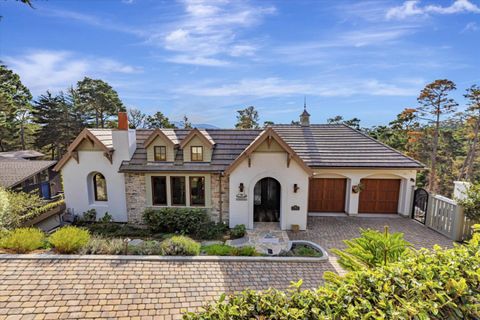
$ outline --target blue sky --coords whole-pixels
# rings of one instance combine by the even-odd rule
[[[389,122],[405,107],[415,107],[417,94],[425,84],[439,78],[448,78],[456,82],[458,87],[455,97],[463,104],[462,94],[465,88],[475,83],[480,84],[480,0],[413,1],[282,1],[196,0],[174,1],[134,0],[62,1],[34,1],[34,10],[15,1],[0,1],[0,59],[18,73],[35,96],[49,90],[55,92],[73,85],[85,76],[104,79],[116,89],[127,106],[139,108],[148,114],[160,110],[174,120],[180,120],[184,113],[195,123],[207,123],[222,127],[234,126],[236,110],[251,105],[257,106],[262,122],[268,120],[283,124],[298,119],[306,94],[308,108],[314,123],[324,123],[327,118],[337,115],[360,118],[364,127]]]

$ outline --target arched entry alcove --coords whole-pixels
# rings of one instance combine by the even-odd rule
[[[280,214],[281,192],[281,185],[275,178],[267,177],[260,180],[255,184],[254,191],[254,222],[280,222]]]

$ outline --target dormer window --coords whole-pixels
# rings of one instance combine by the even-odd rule
[[[154,146],[154,161],[165,161],[167,160],[166,151],[166,146]]]
[[[203,146],[192,146],[191,149],[191,161],[203,161]]]

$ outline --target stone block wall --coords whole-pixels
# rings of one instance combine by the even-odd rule
[[[128,222],[134,224],[143,224],[142,214],[146,208],[146,197],[145,174],[125,173],[125,187],[127,207]]]
[[[211,199],[212,205],[211,214],[212,220],[218,222],[220,213],[220,199],[222,202],[222,216],[223,222],[228,224],[229,220],[229,181],[228,177],[224,176],[221,177],[221,194],[220,191],[220,182],[219,180],[220,174],[211,174]]]

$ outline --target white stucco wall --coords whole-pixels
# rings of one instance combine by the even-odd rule
[[[254,152],[251,158],[251,167],[248,167],[248,161],[244,160],[230,175],[229,186],[230,193],[229,196],[230,228],[238,224],[244,224],[248,229],[253,229],[253,212],[254,208],[253,197],[255,184],[260,180],[266,177],[270,177],[275,179],[281,184],[280,224],[282,229],[290,229],[292,224],[298,224],[301,230],[305,230],[307,221],[308,191],[308,174],[293,159],[287,169],[287,155],[283,152]],[[244,184],[244,192],[247,196],[247,200],[237,200],[240,182]],[[300,207],[300,211],[292,211],[291,207],[295,205]],[[294,194],[293,187],[296,183],[300,189]]]
[[[350,215],[354,215],[358,214],[359,201],[360,193],[352,193],[352,186],[360,184],[361,179],[371,178],[374,179],[401,179],[398,207],[398,213],[407,217],[410,214],[412,201],[412,196],[415,185],[416,174],[416,170],[394,169],[315,169],[313,178],[347,178],[346,202],[345,207],[346,212]]]
[[[115,150],[113,154],[113,159],[112,163],[103,155],[103,151],[89,150],[78,150],[79,164],[73,158],[69,160],[61,170],[65,195],[66,206],[72,213],[80,215],[87,210],[94,209],[97,211],[97,218],[101,217],[107,212],[112,215],[114,221],[123,222],[127,222],[127,215],[124,174],[118,172],[120,165],[123,160],[129,160],[135,149],[135,130],[121,131],[116,129],[113,133],[113,145]],[[94,201],[92,179],[92,173],[98,172],[104,175],[107,185],[107,193],[108,201]]]

